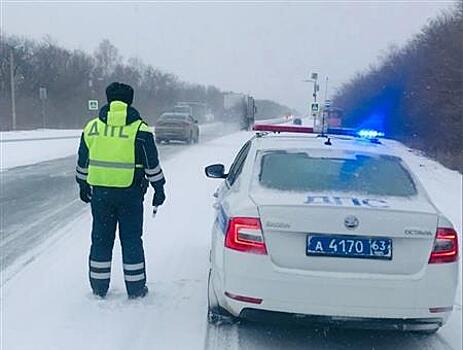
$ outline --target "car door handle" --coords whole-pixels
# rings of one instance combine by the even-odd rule
[[[219,203],[218,202],[214,202],[212,205],[213,208],[215,209],[219,209],[220,207]]]
[[[214,199],[215,198],[218,198],[218,190],[216,190],[213,194]]]

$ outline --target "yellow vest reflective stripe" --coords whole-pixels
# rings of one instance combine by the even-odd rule
[[[84,130],[84,139],[89,151],[89,162],[87,182],[91,185],[96,186],[123,188],[131,186],[134,178],[135,168],[144,166],[140,164],[135,164],[135,145],[137,133],[143,122],[138,120],[128,125],[112,125],[104,123],[99,118],[95,118],[87,124]],[[111,105],[111,111],[113,108],[114,101]],[[120,105],[116,107],[125,107]]]

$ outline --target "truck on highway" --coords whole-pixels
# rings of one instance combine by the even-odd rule
[[[257,114],[257,109],[255,105],[255,101],[252,96],[240,93],[235,93],[232,92],[224,94],[224,116],[227,121],[236,121],[240,123],[240,127],[246,130],[251,128],[254,123],[255,117],[256,112]]]

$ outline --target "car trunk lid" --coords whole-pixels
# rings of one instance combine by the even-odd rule
[[[409,275],[418,273],[427,264],[432,247],[438,219],[437,211],[425,198],[418,196],[407,198],[381,197],[325,193],[306,194],[300,193],[285,193],[276,190],[273,195],[253,193],[251,197],[257,205],[262,224],[263,232],[269,255],[275,266],[286,269],[320,272],[347,273],[392,274]],[[340,235],[363,238],[388,238],[392,240],[392,260],[318,256],[308,256],[306,252],[308,235],[319,235],[329,237]],[[347,217],[357,219],[358,227],[348,227],[345,222]]]

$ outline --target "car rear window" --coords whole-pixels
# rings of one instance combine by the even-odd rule
[[[182,115],[163,115],[165,116],[161,116],[160,120],[161,122],[178,121],[186,121],[187,119],[187,117]]]
[[[400,159],[388,156],[350,155],[346,157],[339,157],[333,158],[312,156],[305,152],[289,152],[273,151],[264,153],[261,159],[261,167],[259,177],[259,181],[262,186],[269,188],[287,191],[336,192],[345,192],[389,196],[411,196],[417,193],[415,185],[409,173],[401,164]]]

